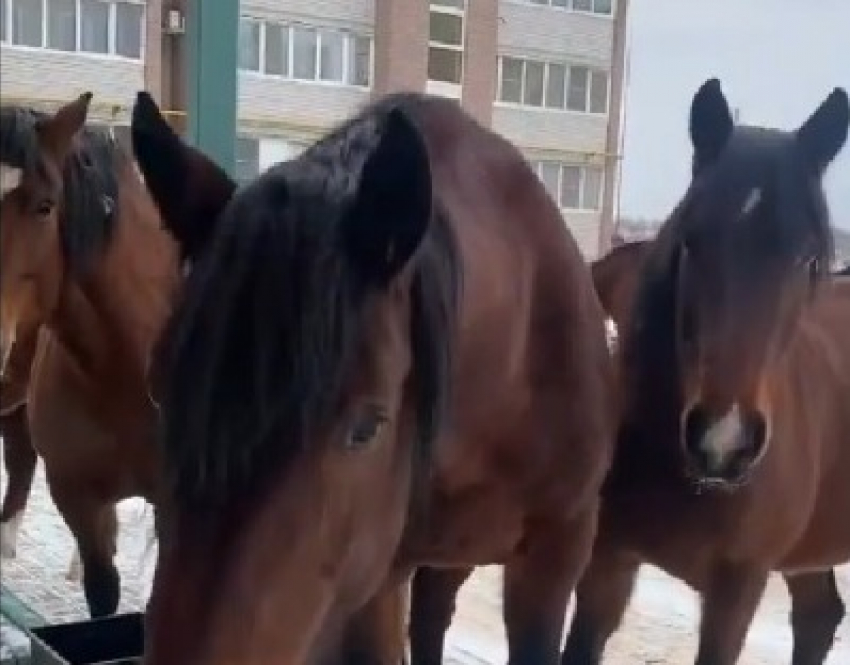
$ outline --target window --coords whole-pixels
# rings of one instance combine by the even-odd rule
[[[106,54],[109,50],[109,16],[110,6],[98,0],[81,0],[81,41],[80,50],[87,52]]]
[[[608,77],[604,72],[596,71],[591,71],[591,79],[589,109],[591,113],[606,114],[608,109],[608,88],[609,84]]]
[[[350,51],[349,58],[349,77],[348,82],[354,85],[364,86],[368,86],[371,76],[371,40],[363,37],[352,37],[348,41]]]
[[[545,104],[547,108],[559,109],[564,108],[564,101],[566,86],[566,65],[551,63],[548,66],[548,73]]]
[[[67,51],[75,51],[77,42],[76,33],[77,24],[76,17],[76,0],[47,0],[48,22],[47,46],[51,49]]]
[[[544,161],[539,164],[538,174],[551,197],[556,201],[558,200],[559,183],[560,173],[560,164],[557,162]]]
[[[583,196],[583,207],[590,209],[600,209],[601,205],[603,176],[602,168],[594,168],[586,167],[584,171]]]
[[[568,90],[567,107],[569,110],[580,111],[586,110],[587,99],[589,87],[589,70],[584,67],[573,67],[570,72]]]
[[[259,140],[251,137],[240,136],[236,138],[235,149],[235,167],[234,171],[235,179],[238,183],[243,183],[256,177],[259,172]]]
[[[553,200],[557,202],[560,208],[566,210],[573,210],[593,211],[601,209],[603,185],[603,172],[601,167],[572,164],[549,160],[531,162],[531,166],[540,178]]]
[[[261,24],[258,22],[244,19],[240,19],[239,28],[239,68],[256,72],[260,70],[260,34]]]
[[[261,172],[275,165],[298,157],[304,150],[306,146],[300,142],[292,141],[278,137],[270,138],[259,138],[259,169]]]
[[[560,205],[562,208],[573,209],[580,209],[582,206],[581,192],[582,176],[582,170],[580,166],[562,165],[561,172]]]
[[[43,45],[43,27],[44,19],[42,2],[23,2],[19,0],[12,5],[12,42],[17,45],[39,47]]]
[[[542,106],[544,94],[544,82],[546,66],[544,63],[530,61],[526,61],[525,66],[525,82],[523,100],[524,104],[532,106]]]
[[[319,47],[320,79],[326,81],[343,82],[344,68],[345,41],[343,36],[340,32],[322,31],[319,36]]]
[[[519,59],[506,57],[501,60],[501,89],[500,100],[513,103],[522,103],[522,97],[524,65],[524,61]]]
[[[269,74],[283,76],[287,74],[289,69],[289,31],[285,26],[269,24],[265,28],[265,66],[264,71]]]
[[[315,30],[301,27],[296,27],[293,31],[293,78],[308,80],[314,80],[316,77],[317,52],[317,34]]]
[[[141,4],[129,3],[116,3],[115,8],[116,13],[115,42],[115,53],[120,56],[137,59],[142,56],[142,38],[144,19],[144,9]]]
[[[372,73],[372,38],[346,32],[301,25],[289,25],[243,18],[240,23],[240,69],[283,78],[307,81],[318,81],[369,87]]]
[[[609,16],[613,14],[613,0],[524,0],[530,4],[548,6],[560,9],[586,13],[590,13]]]
[[[58,51],[91,53],[123,57],[137,60],[142,58],[144,26],[144,3],[132,0],[2,0],[2,39],[15,45],[49,49]]]
[[[462,83],[463,74],[464,22],[465,18],[465,0],[430,0],[429,29],[428,76],[430,81],[458,86]]]
[[[506,56],[500,58],[498,100],[504,102],[552,109],[567,110],[597,114],[606,114],[608,110],[608,76],[606,72],[581,66],[568,66],[562,63],[536,61]]]

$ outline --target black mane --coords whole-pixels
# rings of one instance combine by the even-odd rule
[[[324,426],[331,411],[337,406],[363,326],[364,304],[374,290],[355,269],[340,245],[339,226],[352,205],[359,173],[378,140],[382,120],[395,105],[414,111],[418,108],[417,95],[392,96],[372,105],[291,162],[278,165],[238,191],[221,216],[209,248],[198,259],[184,285],[182,299],[162,339],[164,456],[175,498],[186,506],[213,506],[248,493],[287,465]],[[451,369],[451,352],[460,277],[460,262],[452,229],[437,205],[428,233],[413,260],[411,340],[413,356],[412,379],[418,414],[418,442],[415,452],[426,460],[444,419]]]
[[[107,131],[87,126],[79,134],[75,147],[66,160],[63,173],[63,195],[60,204],[60,221],[63,250],[67,262],[74,271],[83,269],[92,255],[108,244],[119,213],[119,176],[129,157]],[[15,105],[3,105],[0,109],[0,162],[27,172],[45,173],[43,157],[36,137],[36,124],[49,116],[32,108]]]
[[[712,226],[740,224],[735,214],[700,215],[694,204],[696,200],[711,201],[715,209],[732,213],[740,211],[753,185],[761,186],[772,207],[771,241],[768,251],[775,252],[785,260],[780,264],[788,266],[808,249],[816,267],[815,279],[819,281],[828,276],[834,253],[829,215],[821,185],[808,170],[808,166],[793,145],[793,135],[786,132],[755,127],[739,126],[735,130],[725,150],[705,172],[696,174],[682,200],[662,226],[643,267],[630,327],[624,343],[624,357],[635,371],[631,376],[640,383],[650,379],[661,389],[654,377],[663,368],[672,375],[675,371],[675,316],[677,280],[680,251],[689,235],[701,225]],[[662,399],[678,400],[678,387],[672,380],[664,388]]]

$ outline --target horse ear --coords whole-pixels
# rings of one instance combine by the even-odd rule
[[[836,88],[800,128],[796,132],[797,141],[817,173],[821,175],[843,147],[847,139],[850,126],[850,101],[847,93],[844,89]]]
[[[164,118],[151,95],[143,91],[138,93],[131,120],[131,137],[134,154],[149,191],[160,212],[165,226],[178,242],[184,259],[196,256],[211,236],[217,219],[236,189],[236,185],[226,173],[200,151],[187,145],[175,132]]]
[[[721,89],[720,81],[715,77],[706,81],[699,89],[693,98],[690,114],[690,135],[694,150],[694,174],[715,160],[722,150],[731,136],[734,126],[733,118],[726,99]]]
[[[432,209],[432,184],[428,153],[421,134],[401,109],[393,109],[385,119],[377,146],[364,164],[358,185],[354,205],[343,226],[344,244],[349,255],[365,278],[385,286],[407,263],[417,249],[428,227]]]
[[[75,138],[84,126],[86,121],[90,103],[93,97],[92,92],[86,92],[77,99],[63,106],[52,116],[37,122],[36,129],[42,149],[49,153],[59,165],[64,162],[65,158],[71,147]]]

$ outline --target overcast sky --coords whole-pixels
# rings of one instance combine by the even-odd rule
[[[717,75],[732,108],[738,107],[744,123],[795,129],[810,115],[836,85],[850,90],[850,0],[630,0],[630,72],[627,92],[623,178],[621,205],[624,215],[661,219],[672,209],[687,184],[690,155],[687,124],[690,101],[704,79]],[[827,191],[834,223],[850,230],[850,142],[827,173]]]

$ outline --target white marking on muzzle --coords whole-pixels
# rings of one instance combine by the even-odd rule
[[[17,545],[20,528],[23,520],[23,511],[20,511],[7,520],[0,524],[0,558],[7,559],[13,559],[16,555]]]
[[[745,201],[741,211],[741,216],[744,217],[750,214],[760,202],[762,197],[762,189],[757,187],[751,190]]]
[[[22,169],[5,164],[0,163],[0,198],[4,198],[6,194],[20,186],[22,179],[23,173]]]
[[[716,469],[722,468],[730,457],[734,455],[740,448],[744,426],[741,410],[738,404],[734,404],[725,415],[715,421],[706,431],[700,443],[700,448],[709,460],[709,468]]]

